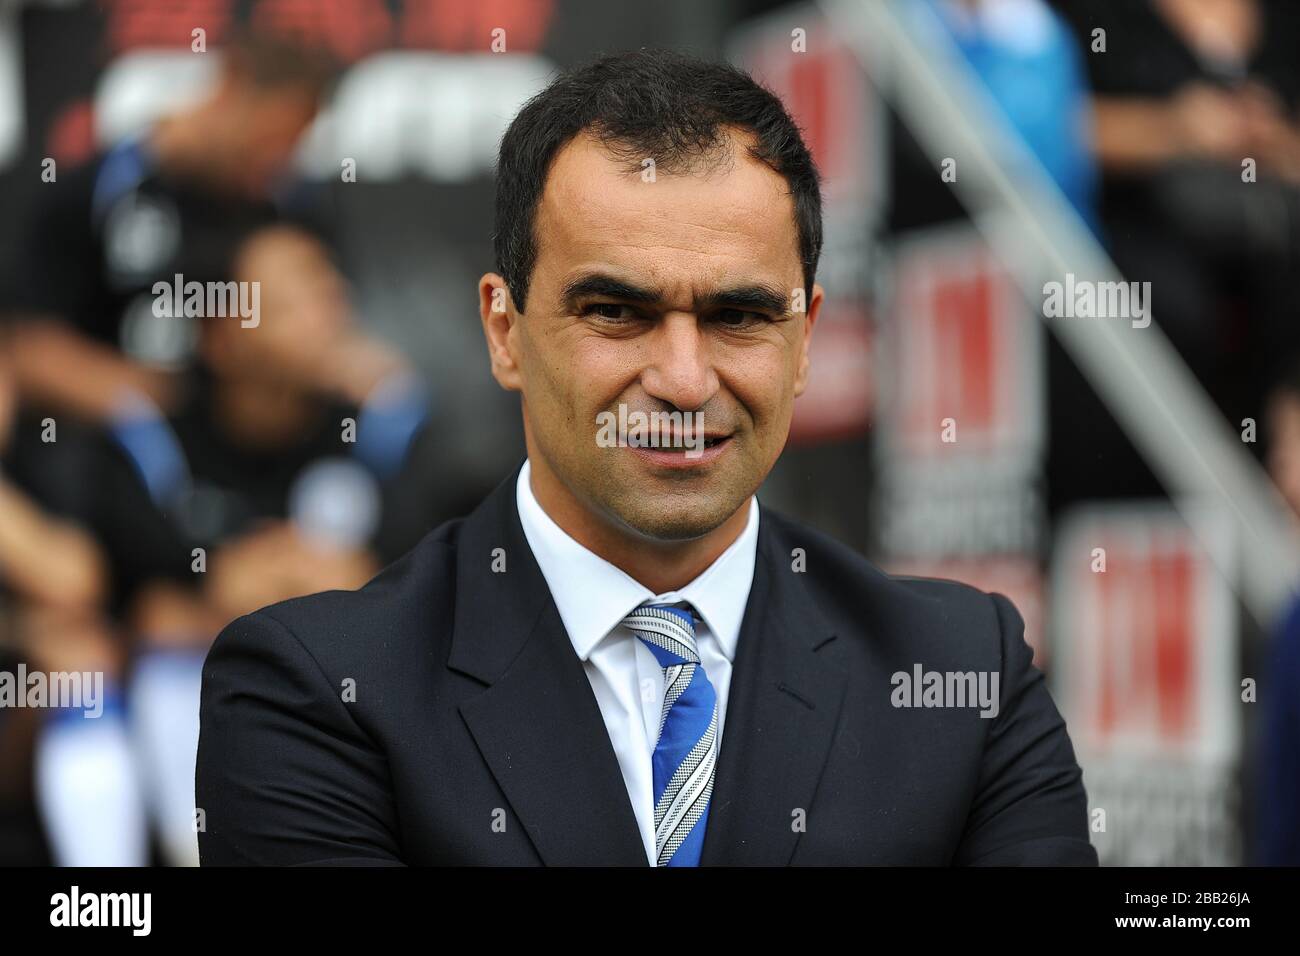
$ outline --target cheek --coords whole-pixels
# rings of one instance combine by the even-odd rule
[[[639,378],[644,363],[640,348],[635,342],[595,338],[586,338],[571,349],[566,349],[561,359],[564,375],[572,380],[575,399],[578,404],[595,412],[605,410],[618,403]]]
[[[532,411],[535,425],[571,431],[586,414],[585,408],[593,393],[591,372],[578,353],[564,347],[558,336],[548,333],[539,336],[521,330],[516,347],[516,357],[523,381],[523,393]]]
[[[738,350],[726,359],[725,367],[720,365],[718,370],[724,385],[747,410],[756,427],[765,429],[779,425],[792,414],[794,361],[786,350],[775,348],[751,348]]]

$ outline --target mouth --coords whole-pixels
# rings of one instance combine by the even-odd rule
[[[711,464],[726,454],[734,443],[732,434],[713,434],[704,436],[702,445],[695,442],[687,445],[677,440],[657,446],[640,446],[629,444],[627,449],[645,461],[659,467],[675,470],[700,468]]]

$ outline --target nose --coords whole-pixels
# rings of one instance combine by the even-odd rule
[[[642,373],[641,383],[647,394],[683,411],[696,411],[707,403],[719,389],[719,381],[712,364],[708,339],[702,334],[695,316],[682,313],[673,313],[664,316],[651,337],[649,361]]]

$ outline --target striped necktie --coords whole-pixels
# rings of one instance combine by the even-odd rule
[[[655,841],[658,866],[699,866],[717,757],[718,714],[716,693],[700,661],[691,609],[681,604],[642,605],[622,621],[653,653],[665,672],[665,693],[657,741],[652,758],[653,774]]]

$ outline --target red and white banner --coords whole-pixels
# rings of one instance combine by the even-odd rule
[[[1170,504],[1097,505],[1075,512],[1059,531],[1054,550],[1052,586],[1053,694],[1065,718],[1085,778],[1094,843],[1104,863],[1120,865],[1232,865],[1240,863],[1236,775],[1244,702],[1238,643],[1237,606],[1227,578],[1210,560],[1205,541],[1221,543],[1229,529],[1208,510],[1194,511],[1195,529]]]
[[[830,30],[821,12],[813,5],[795,5],[750,21],[733,32],[727,57],[745,68],[780,97],[800,128],[823,178],[824,240],[817,280],[827,291],[810,348],[811,376],[808,388],[795,405],[790,441],[794,444],[830,441],[864,433],[874,417],[876,392],[873,376],[873,258],[875,226],[884,212],[887,133],[884,106],[855,55]]]
[[[963,223],[914,233],[899,244],[895,254],[893,295],[881,373],[890,378],[882,423],[890,454],[907,458],[996,457],[1028,461],[1043,445],[1041,329],[1019,292],[1016,283],[972,225]]]

